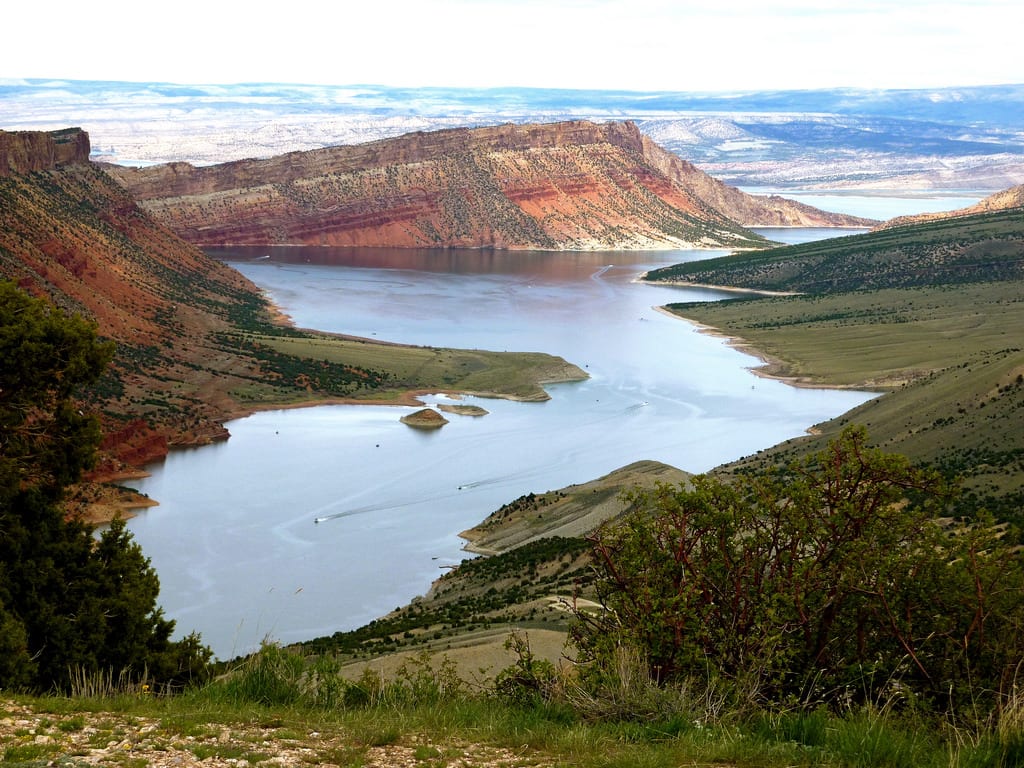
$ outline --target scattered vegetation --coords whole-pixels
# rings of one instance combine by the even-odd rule
[[[1018,668],[1024,661],[1024,572],[1018,551],[1003,539],[1004,529],[985,519],[970,523],[945,518],[953,494],[937,472],[915,468],[906,458],[869,448],[864,428],[848,428],[824,451],[785,468],[724,480],[695,477],[690,488],[663,487],[633,498],[634,511],[591,536],[599,572],[598,591],[606,612],[581,615],[574,634],[584,658],[597,663],[583,677],[604,676],[621,648],[632,649],[647,663],[647,677],[662,684],[698,679],[705,685],[721,680],[736,706],[838,709],[851,703],[911,707],[961,720],[997,713],[1014,688]]]
[[[344,658],[371,657],[404,649],[428,646],[433,649],[443,649],[457,637],[463,637],[477,629],[488,630],[497,628],[542,627],[565,631],[569,622],[568,606],[593,578],[589,569],[588,544],[581,538],[547,537],[495,556],[464,560],[458,567],[440,578],[430,594],[360,628],[305,642],[299,645],[305,652],[328,653]]]
[[[433,388],[452,391],[475,392],[533,400],[548,399],[541,382],[585,378],[585,372],[559,359],[542,353],[520,353],[405,346],[310,332],[271,333],[266,330],[260,334],[226,336],[223,343],[250,350],[277,381],[308,397],[312,393],[335,395],[341,394],[364,399],[396,399],[405,392]],[[274,378],[260,378],[263,383],[274,382]]]

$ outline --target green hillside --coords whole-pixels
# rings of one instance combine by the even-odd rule
[[[1024,211],[1016,210],[912,226],[676,266],[650,274],[650,280],[668,279],[801,293],[795,296],[749,297],[717,303],[674,304],[668,307],[678,315],[714,328],[767,359],[763,373],[791,378],[798,384],[863,388],[887,394],[818,428],[819,435],[788,443],[739,463],[749,465],[819,449],[847,423],[864,423],[877,445],[964,477],[968,509],[984,504],[1002,518],[1022,521],[1024,474]]]
[[[757,291],[772,291],[820,294],[884,288],[906,288],[1023,279],[1024,275],[1024,209],[1017,209],[955,218],[762,251],[739,253],[724,257],[675,265],[650,272],[645,279],[654,282],[678,282],[737,287]]]

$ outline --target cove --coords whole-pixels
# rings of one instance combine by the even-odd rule
[[[259,413],[227,424],[232,436],[226,443],[173,453],[132,486],[161,502],[130,521],[128,527],[157,570],[161,583],[160,606],[177,624],[177,636],[196,630],[221,660],[252,651],[264,638],[287,643],[358,627],[423,593],[444,568],[466,557],[457,534],[517,496],[583,482],[640,459],[655,459],[697,473],[788,439],[867,400],[870,393],[795,388],[750,373],[759,360],[654,309],[668,302],[723,299],[723,292],[641,284],[635,278],[646,269],[718,254],[706,251],[581,253],[267,248],[213,251],[249,277],[300,326],[411,344],[550,352],[587,369],[589,380],[548,387],[552,400],[540,404],[473,398],[462,401],[490,411],[482,418],[449,415],[450,423],[436,432],[415,431],[398,421],[413,409],[394,406],[329,406]],[[836,234],[830,230],[786,230],[788,241]],[[436,393],[427,403],[454,402],[446,393]]]

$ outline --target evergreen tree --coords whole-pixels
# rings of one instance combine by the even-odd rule
[[[121,523],[115,523],[97,539],[88,525],[65,518],[60,503],[65,491],[93,462],[100,437],[98,419],[79,410],[74,396],[97,380],[113,355],[113,344],[98,340],[95,326],[81,317],[68,316],[8,283],[0,283],[0,498],[0,688],[28,686],[39,689],[65,688],[72,670],[140,674],[147,669],[171,683],[182,672],[202,671],[211,654],[193,638],[180,644],[169,642],[174,623],[164,618],[156,603],[159,587],[155,570]]]

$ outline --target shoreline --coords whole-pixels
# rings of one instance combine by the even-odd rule
[[[653,286],[664,286],[696,288],[759,296],[778,297],[788,297],[805,295],[799,292],[772,291],[760,289],[752,289],[733,286],[726,286],[674,280],[647,280],[648,271],[644,271],[635,277],[632,282]]]
[[[225,424],[231,421],[248,417],[259,413],[336,405],[414,407],[421,407],[427,405],[419,398],[431,395],[443,395],[457,400],[467,396],[485,399],[500,399],[516,402],[543,402],[552,399],[543,386],[585,380],[590,376],[569,375],[570,363],[566,367],[566,375],[541,377],[534,382],[539,390],[538,394],[528,395],[456,389],[448,390],[438,387],[393,391],[393,396],[366,399],[350,397],[322,397],[290,402],[241,404],[236,401],[223,410],[216,422],[223,430],[223,435],[211,443],[230,439],[230,433]],[[72,513],[94,526],[109,523],[116,519],[130,519],[140,511],[160,505],[158,501],[142,495],[120,483],[150,476],[143,468],[132,466],[83,479],[82,484],[94,488],[93,493],[103,497],[96,501],[75,503]],[[151,459],[155,462],[165,460],[172,451],[201,446],[181,443],[169,445],[164,453]],[[397,343],[340,334],[332,334],[343,338],[377,344],[396,346],[410,346]],[[278,318],[288,318],[284,312],[274,312]]]
[[[86,485],[96,488],[101,495],[109,497],[102,500],[75,504],[71,514],[93,526],[106,525],[118,519],[128,520],[145,510],[160,505],[158,501],[120,484],[126,481],[148,477],[152,474],[136,466],[120,471],[107,473],[81,482]],[[354,405],[412,407],[425,405],[418,397],[433,394],[445,394],[452,397],[464,395],[529,402],[528,398],[468,392],[441,392],[437,389],[403,391],[393,400],[361,400],[353,398],[327,398],[291,403],[268,403],[250,407],[229,409],[218,423],[222,426],[228,422],[248,417],[260,413],[337,405]],[[164,461],[172,451],[196,447],[183,445],[169,445],[167,451],[152,461]],[[230,432],[224,427],[226,434],[223,440],[230,440]]]
[[[423,406],[420,396],[443,393],[453,397],[472,396],[490,399],[505,399],[517,402],[532,402],[550,399],[546,392],[543,398],[467,390],[451,390],[446,392],[440,388],[420,388],[393,391],[393,396],[380,398],[326,397],[282,403],[239,404],[232,397],[233,406],[227,409],[221,423],[249,416],[259,412],[331,405],[383,405],[409,407]],[[373,338],[297,326],[292,317],[278,304],[271,297],[265,289],[259,288],[260,294],[274,322],[284,327],[343,340],[388,347],[413,348],[417,346]],[[585,371],[582,379],[567,376],[561,377],[539,378],[534,383],[542,390],[546,384],[568,383],[589,378]],[[565,361],[569,367],[573,365]]]
[[[756,358],[761,361],[760,365],[746,368],[760,378],[778,381],[797,388],[863,391],[876,391],[866,386],[842,385],[818,381],[810,378],[784,373],[789,367],[789,363],[767,353],[741,337],[676,313],[664,306],[653,306],[654,311],[692,325],[699,333],[722,339],[732,348]]]

